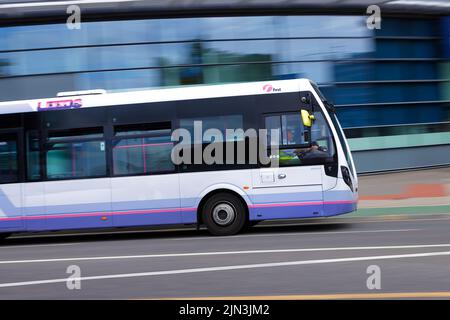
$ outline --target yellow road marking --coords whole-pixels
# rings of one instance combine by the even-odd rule
[[[414,298],[450,298],[450,291],[445,291],[443,292],[407,292],[385,293],[342,293],[334,294],[290,295],[270,295],[248,296],[238,296],[206,297],[200,297],[160,298],[163,300],[317,300],[350,299],[391,299]]]

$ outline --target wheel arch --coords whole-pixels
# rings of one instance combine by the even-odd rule
[[[246,220],[250,219],[249,218],[249,206],[251,203],[249,198],[247,194],[246,194],[241,190],[234,186],[217,186],[216,188],[205,190],[199,198],[200,200],[197,205],[197,224],[199,225],[203,223],[202,214],[201,214],[204,206],[207,200],[214,195],[220,193],[228,193],[233,195],[237,197],[241,201],[244,206],[246,210]]]

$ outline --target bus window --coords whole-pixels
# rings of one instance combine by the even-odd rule
[[[125,137],[119,138],[113,140],[113,174],[117,176],[126,175],[161,173],[174,171],[175,167],[171,159],[171,152],[173,145],[171,141],[171,134],[170,123],[167,123],[169,127],[163,128],[159,126],[154,126],[152,131],[151,127],[144,130],[137,127],[119,127],[115,129],[116,133],[115,136]]]
[[[14,135],[0,135],[0,183],[8,183],[17,182],[19,179],[18,166],[18,162],[17,137]]]
[[[311,141],[317,145],[319,150],[325,152],[324,157],[333,157],[335,154],[335,147],[331,131],[322,112],[320,111],[314,111],[314,117],[315,119],[311,128]]]
[[[270,129],[279,129],[280,134],[279,141],[279,166],[306,165],[323,164],[332,161],[335,154],[335,149],[333,139],[330,131],[322,112],[316,111],[314,114],[315,119],[310,131],[304,127],[301,118],[300,113],[289,113],[278,115],[273,115],[265,117],[265,124],[268,131],[268,141],[270,144],[271,134]]]
[[[26,146],[27,168],[27,181],[33,181],[40,180],[41,176],[40,169],[40,157],[39,140],[39,136],[37,131],[28,131],[26,137]]]
[[[123,125],[115,127],[115,136],[118,137],[126,136],[147,135],[171,135],[170,122],[163,122],[161,123],[148,124],[130,125]]]
[[[101,129],[96,129],[80,130],[72,129],[70,133],[64,132],[51,132],[47,141],[46,154],[47,179],[54,179],[81,178],[92,177],[100,177],[106,175],[106,152],[105,143]]]
[[[211,129],[217,129],[221,132],[223,137],[226,137],[226,129],[243,129],[243,115],[220,115],[218,116],[202,117],[186,119],[180,119],[180,127],[190,131],[192,142],[194,138],[194,121],[200,121],[202,126],[202,137],[206,130]],[[240,141],[244,139],[244,135],[240,136],[234,136],[232,141]],[[202,142],[206,143],[212,142],[207,140]],[[217,140],[216,142],[222,142],[224,141]]]
[[[280,146],[297,145],[302,145],[308,143],[307,138],[307,133],[305,136],[305,130],[299,113],[289,113],[285,114],[277,115],[273,116],[269,116],[265,118],[266,128],[268,131],[268,141],[270,142],[272,130],[270,129],[280,129],[280,137],[279,142]]]

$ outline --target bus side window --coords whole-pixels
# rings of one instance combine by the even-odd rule
[[[180,119],[180,127],[189,131],[193,140],[194,136],[194,125],[196,122],[198,126],[201,122],[201,127],[202,131],[201,133],[203,138],[205,132],[209,129],[218,129],[222,134],[222,139],[214,142],[223,142],[224,140],[228,141],[226,142],[243,140],[245,138],[242,136],[233,136],[232,140],[228,140],[226,132],[227,129],[243,129],[243,116],[238,114],[233,115],[221,115],[204,117],[192,118],[184,118]],[[207,140],[202,143],[208,143],[212,142]]]
[[[28,131],[26,135],[26,152],[27,174],[27,181],[35,181],[40,180],[41,176],[40,167],[40,152],[39,139],[39,135],[37,131]]]
[[[46,145],[46,155],[47,179],[63,179],[76,178],[99,177],[106,176],[106,160],[105,143],[102,128],[90,128],[86,129],[74,129],[50,132]]]
[[[268,142],[270,143],[271,139],[272,129],[278,129],[280,133],[279,140],[280,146],[297,145],[308,144],[308,137],[306,128],[304,127],[299,113],[286,113],[286,114],[267,116],[265,119],[265,125],[268,132]]]
[[[17,136],[15,135],[3,134],[5,135],[0,135],[0,183],[9,183],[18,182],[19,178],[18,163],[18,145]]]
[[[128,126],[119,126],[115,127],[115,135],[112,148],[113,154],[113,174],[117,176],[128,175],[165,173],[173,172],[175,167],[171,159],[171,152],[173,145],[171,138],[171,125],[169,121],[168,123],[163,123]]]

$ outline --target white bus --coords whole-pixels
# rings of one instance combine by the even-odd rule
[[[213,235],[232,235],[261,220],[324,217],[356,211],[358,182],[350,151],[332,105],[326,101],[315,84],[307,79],[187,87],[112,93],[101,90],[61,93],[55,98],[0,103],[0,234],[4,237],[17,232],[51,231],[73,229],[184,224],[205,225]],[[268,129],[278,129],[279,136],[268,141],[278,141],[277,154],[268,154],[269,159],[278,159],[278,167],[251,161],[251,148],[246,149],[244,161],[228,161],[237,158],[233,152],[225,151],[224,160],[211,164],[202,159],[188,163],[174,163],[172,153],[177,143],[171,134],[177,129],[184,129],[195,136],[194,125],[195,121],[201,121],[203,133],[211,129],[223,134],[222,142],[215,136],[214,144],[237,150],[241,146],[248,147],[258,138],[239,134],[229,138],[225,133],[227,129]],[[181,155],[186,156],[192,148],[208,148],[208,135],[200,135],[200,141],[182,148]]]

